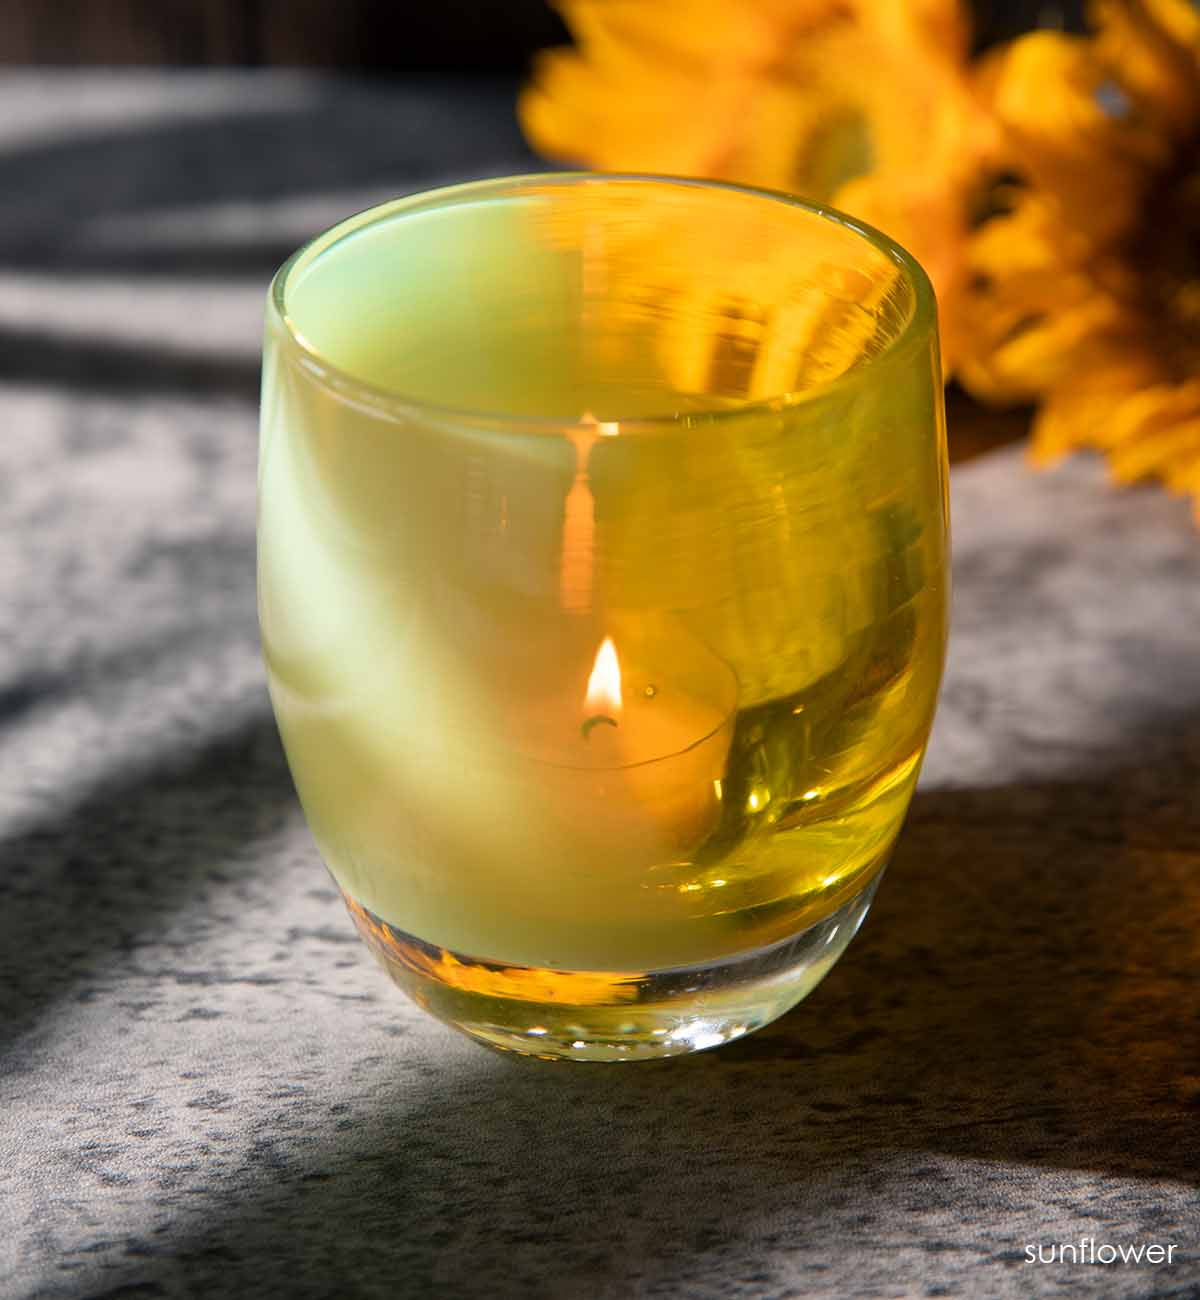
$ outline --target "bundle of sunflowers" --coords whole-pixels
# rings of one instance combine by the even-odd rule
[[[527,136],[546,156],[598,169],[698,175],[786,190],[835,205],[886,230],[922,260],[938,292],[947,371],[982,400],[1034,402],[1033,455],[1046,463],[1077,447],[1099,448],[1122,483],[1153,476],[1194,499],[1200,520],[1200,9],[1190,0],[1092,0],[1087,32],[1035,31],[973,55],[966,0],[557,0],[577,45],[541,54],[519,107]]]

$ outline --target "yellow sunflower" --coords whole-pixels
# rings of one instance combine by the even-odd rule
[[[971,276],[963,304],[967,343],[958,371],[965,383],[981,397],[1036,399],[1033,452],[1043,462],[1084,445],[1105,451],[1117,481],[1159,476],[1174,490],[1195,495],[1200,519],[1200,13],[1186,0],[1107,0],[1092,7],[1092,34],[1030,33],[989,57],[981,73],[981,92],[1003,132],[993,216],[975,232],[967,258]]]
[[[701,176],[781,189],[840,206],[888,231],[921,259],[938,289],[946,358],[952,365],[958,353],[958,300],[962,292],[971,200],[981,159],[990,145],[990,122],[977,106],[968,56],[968,28],[961,0],[738,0],[558,0],[577,47],[542,53],[518,108],[526,134],[548,157],[601,170],[648,171]]]

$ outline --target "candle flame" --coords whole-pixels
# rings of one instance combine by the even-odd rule
[[[588,680],[585,702],[585,711],[591,715],[604,714],[616,721],[622,712],[621,676],[620,665],[612,637],[606,637],[598,649],[593,668]]]

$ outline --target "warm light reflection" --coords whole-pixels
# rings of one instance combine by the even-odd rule
[[[565,499],[560,566],[560,590],[563,607],[569,610],[584,611],[592,609],[593,591],[595,535],[595,505],[590,482],[589,465],[592,448],[599,438],[618,436],[619,422],[598,421],[590,411],[585,411],[581,417],[579,428],[567,433],[575,452],[575,476]]]
[[[606,637],[598,650],[593,668],[589,677],[585,699],[585,710],[588,715],[604,715],[617,722],[622,712],[621,676],[620,665],[612,637]]]

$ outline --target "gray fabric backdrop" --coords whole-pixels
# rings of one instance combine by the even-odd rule
[[[654,1297],[1200,1295],[1196,1132],[1200,1106],[1200,637],[1200,539],[1183,505],[1147,489],[1114,495],[1088,460],[1033,478],[1011,451],[955,471],[955,641],[934,743],[902,846],[865,929],[825,985],[782,1023],[719,1052],[649,1067],[549,1067],[495,1057],[426,1019],[389,986],[357,940],[307,836],[277,744],[257,655],[253,566],[255,408],[261,299],[270,270],[302,237],[374,199],[448,178],[529,169],[504,85],[374,86],[279,75],[56,75],[0,80],[0,1291],[5,1297],[308,1296]],[[1171,1266],[1026,1263],[1026,1247],[1079,1240],[1176,1245]]]

